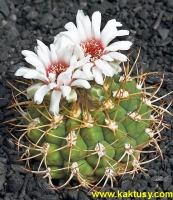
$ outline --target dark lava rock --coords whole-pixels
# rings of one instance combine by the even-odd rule
[[[0,61],[4,61],[8,59],[9,55],[8,54],[8,50],[6,48],[0,55]]]
[[[173,167],[173,157],[168,159],[170,160],[169,161],[172,167]]]
[[[142,10],[142,12],[140,12],[140,18],[144,20],[146,20],[148,18],[149,14],[150,13],[146,10]]]
[[[30,191],[29,194],[30,197],[33,198],[38,198],[42,196],[42,194],[38,191]]]
[[[171,185],[172,181],[172,177],[170,176],[166,176],[165,178],[164,176],[163,185],[163,190],[166,191],[167,191],[168,187]]]
[[[59,200],[59,198],[57,196],[53,195],[44,195],[36,199],[39,200]]]
[[[125,7],[126,7],[127,3],[127,0],[121,0],[119,6],[121,9]]]
[[[54,195],[55,193],[55,191],[53,190],[51,190],[51,186],[47,183],[47,180],[42,178],[42,175],[40,178],[38,175],[37,180],[37,187],[39,191],[41,194],[50,195]]]
[[[68,192],[69,200],[73,200],[78,199],[78,191],[74,190],[69,190]]]
[[[62,24],[60,20],[57,18],[55,18],[52,20],[53,28],[57,29],[55,28],[60,28]]]
[[[3,0],[1,0],[0,3],[0,12],[4,14],[2,15],[5,15],[7,17],[8,16],[10,12],[8,7],[5,1]]]
[[[24,0],[13,0],[13,1],[15,5],[19,5],[24,3]]]
[[[34,3],[37,4],[44,2],[44,0],[34,0]]]
[[[31,10],[26,17],[28,20],[33,20],[37,18],[38,16],[38,12],[34,10]]]
[[[141,35],[142,39],[147,40],[149,40],[152,36],[152,35],[149,31],[148,29],[145,29],[143,30]]]
[[[24,181],[21,176],[20,174],[16,173],[10,178],[9,177],[8,184],[9,189],[11,192],[15,192],[19,191],[22,186],[24,182]]]
[[[127,190],[131,187],[132,183],[132,181],[127,179],[125,180],[123,180],[121,184],[122,189]]]
[[[6,179],[5,177],[6,175],[6,168],[5,167],[6,165],[0,162],[0,192],[3,188],[3,186]]]
[[[44,13],[41,19],[40,24],[41,25],[43,25],[51,23],[54,17],[50,14],[49,13],[45,13],[45,15]]]
[[[163,181],[163,176],[159,176],[157,175],[152,177],[152,181],[157,182]]]
[[[82,191],[79,191],[78,196],[78,200],[81,200],[79,199],[84,200],[89,200],[89,197],[86,195],[87,194]]]
[[[167,6],[173,8],[173,0],[167,0]]]
[[[4,27],[5,30],[9,38],[9,41],[11,39],[15,39],[20,36],[20,33],[16,27],[16,26],[15,22],[11,21],[9,21],[9,23],[8,21]]]
[[[165,40],[167,37],[169,33],[169,29],[162,28],[160,25],[157,29],[162,39]]]
[[[166,39],[162,40],[156,44],[159,46],[165,46],[171,43],[172,42],[172,38],[168,37]]]

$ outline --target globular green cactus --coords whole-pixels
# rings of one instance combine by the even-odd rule
[[[28,161],[37,159],[40,163],[38,171],[29,170],[34,173],[42,173],[44,177],[48,177],[50,184],[54,187],[51,179],[65,179],[66,183],[60,187],[68,185],[71,179],[77,180],[80,186],[88,188],[100,185],[104,179],[104,186],[110,178],[112,187],[116,177],[129,173],[133,175],[139,171],[145,171],[142,165],[148,162],[140,159],[141,153],[147,154],[154,152],[144,150],[144,148],[154,144],[156,153],[158,150],[162,157],[162,153],[157,142],[161,138],[160,132],[165,126],[162,121],[162,117],[167,110],[163,108],[163,104],[159,106],[154,104],[157,100],[159,102],[161,98],[155,97],[159,87],[154,88],[152,93],[149,92],[150,87],[145,86],[145,80],[149,73],[133,76],[131,74],[135,64],[130,71],[128,66],[123,68],[122,73],[112,77],[106,77],[103,85],[99,85],[92,81],[90,89],[76,88],[78,98],[76,102],[69,103],[63,98],[60,102],[60,110],[59,115],[54,116],[49,111],[49,100],[44,100],[42,104],[38,105],[33,102],[26,102],[26,108],[25,112],[17,102],[15,105],[22,116],[22,127],[24,127],[24,132],[18,140],[18,146],[27,148],[21,159]],[[29,142],[29,146],[25,146],[20,142],[24,135]],[[45,170],[41,170],[44,166]]]

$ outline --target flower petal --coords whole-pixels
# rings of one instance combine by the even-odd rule
[[[69,86],[62,86],[60,87],[63,95],[63,97],[65,97],[69,95],[71,91],[71,87]]]
[[[50,58],[50,50],[49,49],[42,41],[38,40],[37,39],[37,43],[40,48],[42,51],[43,52],[44,52],[46,56]]]
[[[49,80],[45,75],[38,72],[37,70],[24,67],[19,68],[16,72],[15,75],[16,76],[22,76],[27,79],[36,79],[40,80],[44,82],[48,82],[47,81],[49,82]]]
[[[70,60],[72,56],[73,52],[73,46],[69,46],[61,50],[64,51],[63,59],[65,61],[63,62],[70,63]]]
[[[115,23],[115,27],[121,27],[123,25],[121,23],[116,21]]]
[[[77,36],[79,35],[77,35],[72,31],[65,31],[60,34],[67,36],[69,39],[75,43],[80,43],[80,38]]]
[[[103,82],[103,80],[102,71],[98,68],[95,66],[93,68],[92,66],[92,71],[95,78],[96,83],[101,84],[99,85],[103,85],[104,80]]]
[[[59,74],[59,76],[57,78],[57,87],[60,88],[60,86],[63,86],[63,83],[64,73],[63,73]]]
[[[113,20],[109,20],[105,26],[101,33],[101,39],[103,43],[105,46],[106,47],[110,41],[114,39],[115,37],[120,36],[129,35],[129,31],[125,30],[117,30],[117,27],[122,25],[120,24],[122,23],[116,22],[116,21],[114,18]]]
[[[63,49],[69,46],[74,46],[74,42],[69,38],[61,33],[63,33],[64,32],[60,33],[59,45],[57,50],[59,50],[61,47]]]
[[[125,55],[118,52],[109,52],[108,55],[118,61],[124,62],[127,61],[127,56],[125,56]]]
[[[80,79],[76,79],[78,80],[74,80],[70,86],[75,86],[82,87],[88,89],[91,87],[88,81]]]
[[[101,37],[103,37],[103,34],[105,36],[110,30],[116,28],[117,27],[117,23],[115,19],[111,19],[113,20],[109,20],[106,24],[101,33]]]
[[[57,115],[59,114],[59,104],[61,99],[62,93],[61,91],[57,90],[53,90],[51,95],[51,99],[50,104],[49,111],[56,116]]]
[[[51,83],[55,83],[56,78],[56,74],[54,73],[50,73],[49,72],[48,77]]]
[[[108,61],[112,61],[115,60],[108,55],[106,54],[102,56],[101,55],[101,59]]]
[[[37,57],[37,55],[33,52],[28,50],[24,50],[20,52],[26,57],[34,56]]]
[[[109,62],[109,63],[114,70],[115,70],[115,74],[117,74],[122,71],[122,69],[119,65],[119,63],[111,62]]]
[[[83,21],[83,25],[86,33],[87,39],[91,39],[91,35],[92,37],[91,33],[92,35],[91,28],[91,22],[88,16],[85,16],[84,20]]]
[[[79,70],[77,70],[73,73],[72,78],[73,79],[83,78],[83,74],[84,72],[78,69]]]
[[[54,44],[50,44],[51,60],[53,64],[54,63],[57,62],[57,56]]]
[[[82,48],[79,44],[75,44],[75,46],[73,50],[73,56],[75,56],[75,59],[78,58],[77,60],[79,60],[83,58],[84,57],[84,53]]]
[[[78,70],[75,71],[72,76],[72,79],[80,79],[89,80],[93,80],[93,77],[91,71],[89,75],[89,73],[87,74],[83,71],[78,69]]]
[[[63,73],[63,85],[65,86],[69,86],[71,84],[72,78],[72,73]]]
[[[34,70],[26,67],[21,67],[15,72],[15,76],[22,76],[26,74],[28,72],[32,70]],[[36,70],[35,69],[35,71],[36,71]]]
[[[60,34],[56,34],[58,35],[54,36],[54,40],[53,44],[56,46],[59,42],[60,39],[61,41],[62,34],[58,33]]]
[[[51,64],[50,58],[43,52],[42,51],[38,49],[37,52],[37,54],[39,58],[42,62],[44,64],[45,68],[48,68]]]
[[[102,72],[102,73],[106,75],[107,76],[112,77],[114,75],[115,71],[114,70],[106,61],[102,60],[98,59],[100,60],[96,60],[95,63],[98,69],[99,68]]]
[[[93,75],[91,71],[91,67],[92,68],[94,64],[92,63],[86,63],[82,68],[87,77],[91,77],[93,80]]]
[[[127,30],[118,30],[117,33],[116,37],[117,36],[122,36],[129,35],[129,31]]]
[[[69,22],[63,27],[69,31],[71,31],[75,33],[75,34],[79,36],[77,28],[74,23],[70,22]]]
[[[27,99],[31,99],[34,95],[34,93],[44,84],[42,83],[39,83],[32,85],[26,89],[26,91]]]
[[[60,32],[59,34],[54,37],[54,41],[53,44],[57,55],[59,56],[59,53],[61,53],[61,49],[64,49],[69,46],[74,46],[74,42],[73,39],[75,38],[70,38],[70,37],[65,35],[65,33],[69,32],[69,31],[64,31],[65,32]],[[74,32],[73,31],[70,31],[71,32],[73,32],[74,35]],[[78,37],[79,39],[79,36]]]
[[[58,88],[60,88],[60,86],[69,86],[72,80],[72,70],[69,70],[69,72],[65,71],[66,72],[63,72],[58,76],[57,81]]]
[[[78,68],[82,66],[88,62],[89,62],[91,55],[87,55],[87,56],[76,62],[76,64],[75,68]]]
[[[81,20],[83,20],[84,16],[85,16],[83,11],[82,10],[78,10],[76,18],[76,21]]]
[[[77,94],[75,90],[73,88],[70,93],[66,98],[66,100],[69,102],[67,103],[75,102],[77,99]]]
[[[45,76],[45,75],[40,73],[37,71],[33,69],[32,69],[26,73],[23,77],[27,79],[35,79],[40,80],[44,82],[49,82],[49,78],[48,80],[47,76]]]
[[[87,38],[85,31],[85,30],[81,21],[79,20],[77,20],[77,27],[79,35],[81,41],[85,41]]]
[[[76,55],[72,55],[72,57],[70,59],[70,64],[69,65],[74,67],[72,68],[75,68],[77,61],[77,56]],[[70,69],[68,68],[66,71],[68,71]]]
[[[34,97],[34,102],[38,104],[41,104],[45,95],[52,89],[47,85],[44,85],[42,86],[35,92]]]
[[[25,78],[28,79],[34,79],[38,76],[39,72],[33,69],[30,70],[22,76]]]
[[[101,13],[98,11],[97,11],[93,13],[92,18],[92,25],[93,35],[95,39],[100,39],[100,33],[101,19]]]
[[[107,51],[114,51],[123,50],[127,50],[131,47],[132,43],[133,42],[127,41],[117,41],[119,42],[115,42],[110,45],[104,49]]]
[[[43,73],[44,74],[46,74],[46,72],[45,68],[43,64],[39,59],[38,57],[26,57],[25,60],[32,65],[36,67],[36,70]]]
[[[106,47],[109,43],[109,42],[113,40],[117,35],[116,32],[117,34],[117,30],[115,27],[114,29],[112,28],[111,30],[107,30],[107,32],[103,35],[102,35],[101,39],[104,47],[105,46]]]
[[[55,83],[49,83],[48,86],[50,89],[51,90],[57,87],[57,84]]]

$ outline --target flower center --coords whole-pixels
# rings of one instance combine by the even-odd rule
[[[84,42],[81,42],[80,45],[82,48],[84,52],[84,54],[85,56],[90,55],[91,55],[90,61],[93,62],[98,59],[100,59],[100,58],[103,54],[104,48],[101,43],[102,42],[92,39],[90,40],[88,40]]]
[[[65,71],[67,71],[65,70],[69,67],[68,66],[66,63],[62,62],[57,62],[59,63],[53,64],[49,67],[47,71],[47,76],[49,73],[53,73],[56,74],[56,79],[59,75],[59,74]]]

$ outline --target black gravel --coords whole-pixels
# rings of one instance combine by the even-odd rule
[[[26,65],[20,51],[25,49],[32,50],[36,44],[36,38],[41,40],[48,45],[53,41],[53,36],[62,31],[65,24],[69,21],[75,21],[75,17],[78,9],[83,9],[85,13],[91,16],[93,12],[99,10],[102,14],[102,27],[109,20],[113,18],[123,23],[123,29],[129,29],[131,34],[123,39],[132,41],[134,44],[131,49],[135,50],[131,57],[131,62],[133,62],[141,46],[141,53],[138,62],[138,68],[142,67],[144,71],[160,71],[159,75],[150,76],[146,81],[150,84],[159,83],[164,72],[165,74],[165,81],[158,95],[161,96],[173,90],[173,28],[172,24],[173,18],[173,0],[116,0],[73,0],[69,1],[65,0],[0,0],[0,120],[1,122],[17,116],[13,110],[7,110],[6,107],[12,103],[12,91],[10,86],[5,80],[9,81],[22,90],[22,86],[14,81],[14,72],[21,66]],[[21,168],[18,164],[24,166],[25,163],[16,161],[19,157],[16,146],[13,139],[8,132],[5,124],[0,124],[0,199],[7,200],[58,200],[62,199],[81,200],[86,200],[93,199],[88,195],[86,190],[82,189],[76,191],[63,189],[59,191],[50,190],[50,186],[47,184],[46,179],[43,179],[39,176],[34,176]],[[162,133],[164,139],[159,143],[164,155],[164,159],[159,158],[152,162],[145,165],[148,170],[145,174],[139,173],[132,180],[130,175],[125,175],[119,182],[118,186],[110,189],[109,185],[105,185],[105,191],[117,191],[118,189],[122,191],[173,191],[173,133],[169,130],[164,130]],[[173,118],[167,115],[163,118],[171,125],[173,130]],[[168,104],[173,96],[165,98]],[[64,182],[61,180],[56,182],[61,186]],[[173,106],[168,109],[172,112]]]

